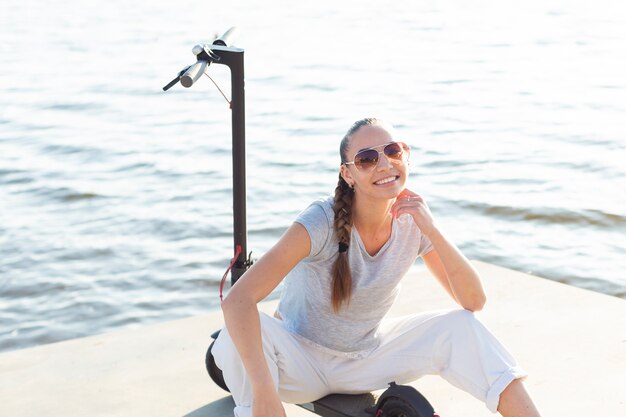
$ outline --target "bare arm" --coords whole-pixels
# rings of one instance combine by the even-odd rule
[[[453,299],[465,309],[472,311],[477,311],[483,309],[486,299],[479,274],[455,245],[447,239],[435,224],[427,204],[422,197],[415,193],[405,189],[398,198],[392,207],[392,211],[396,217],[406,213],[411,214],[415,222],[421,231],[428,236],[433,245],[434,249],[423,257],[425,263],[430,271],[438,280]]]
[[[486,297],[482,285],[481,280],[476,270],[456,246],[452,243],[436,228],[429,232],[428,236],[433,244],[434,249],[422,257],[429,270],[437,279],[455,301],[465,309],[472,311],[478,311],[482,309],[485,303]]]
[[[227,329],[237,349],[252,385],[255,399],[266,398],[268,394],[274,401],[278,400],[267,364],[262,350],[260,322],[257,304],[273,291],[287,274],[304,258],[310,253],[310,238],[304,226],[294,223],[274,246],[263,256],[238,280],[222,303],[222,308]],[[257,416],[257,411],[253,404],[253,411]],[[273,389],[273,396],[268,390]]]

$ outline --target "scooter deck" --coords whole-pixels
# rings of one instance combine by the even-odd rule
[[[377,402],[378,397],[372,393],[364,394],[332,394],[310,403],[300,404],[298,405],[323,417],[372,417],[373,413],[366,410],[373,409]]]

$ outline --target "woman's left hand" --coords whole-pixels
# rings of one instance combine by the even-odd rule
[[[398,196],[391,208],[391,212],[395,219],[404,214],[410,214],[418,227],[424,234],[428,235],[435,227],[433,217],[427,204],[421,196],[405,188]]]

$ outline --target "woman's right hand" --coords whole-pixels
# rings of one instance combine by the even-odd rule
[[[287,417],[282,403],[278,395],[273,386],[268,389],[264,389],[261,391],[255,391],[253,396],[252,411],[252,417]]]

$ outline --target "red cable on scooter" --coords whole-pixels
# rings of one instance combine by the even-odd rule
[[[223,288],[228,274],[234,265],[242,250],[242,248],[240,244],[236,245],[236,252],[234,257],[232,260],[221,281],[220,287],[220,291],[219,295],[220,297],[220,301],[223,301]]]

